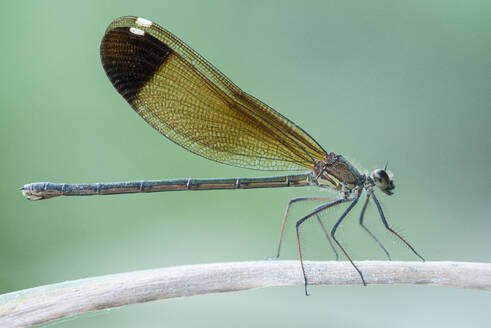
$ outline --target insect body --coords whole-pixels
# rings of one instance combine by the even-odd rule
[[[275,187],[314,186],[339,190],[339,197],[317,207],[310,213],[297,221],[296,228],[301,267],[304,275],[306,292],[307,282],[301,249],[299,228],[304,221],[312,217],[317,217],[330,242],[332,238],[358,272],[364,285],[364,277],[335,237],[337,227],[358,202],[363,192],[367,194],[360,218],[360,224],[375,240],[390,258],[386,249],[363,224],[363,216],[368,203],[373,198],[385,227],[403,241],[418,257],[422,258],[411,246],[388,225],[379,202],[374,193],[374,186],[391,196],[394,184],[386,169],[377,169],[371,175],[361,174],[344,156],[327,151],[300,127],[264,103],[243,91],[212,65],[187,45],[165,29],[146,19],[134,17],[121,17],[112,22],[107,29],[101,42],[100,53],[102,64],[111,83],[130,105],[148,124],[175,143],[196,154],[217,162],[244,168],[275,171],[286,170],[300,170],[308,173],[261,178],[204,179],[188,179],[107,183],[73,184],[36,183],[25,185],[21,190],[28,199],[42,199],[65,195],[96,195],[181,190],[238,189]],[[333,206],[347,202],[351,203],[334,225],[329,235],[317,215]],[[283,220],[278,248],[278,257],[290,205],[297,201],[328,199],[321,197],[301,197],[290,201]]]

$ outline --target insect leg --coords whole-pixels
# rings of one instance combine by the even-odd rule
[[[363,223],[365,211],[369,202],[371,194],[369,193],[367,193],[367,197],[362,209],[359,220],[359,223],[362,228],[375,240],[385,253],[388,259],[391,260],[391,257],[389,253],[385,247],[383,245]]]
[[[335,248],[334,244],[333,244],[328,232],[321,220],[319,215],[317,213],[316,215],[317,219],[328,241],[331,247],[331,248],[335,255],[336,261],[340,260],[339,259],[339,255]]]
[[[292,205],[293,204],[297,202],[306,201],[320,200],[329,201],[333,201],[337,198],[329,197],[319,197],[314,196],[310,197],[301,197],[290,199],[286,208],[281,227],[280,234],[277,251],[276,255],[268,258],[269,259],[275,259],[279,258],[280,254],[280,249],[282,244],[284,232],[286,224],[290,209]],[[331,243],[330,239],[329,242]]]
[[[354,263],[348,254],[335,237],[335,233],[339,225],[348,213],[351,211],[358,201],[360,197],[360,196],[359,192],[356,196],[356,198],[352,201],[350,205],[341,216],[333,227],[331,231],[331,236],[336,243],[340,248],[356,270],[358,272],[363,283],[363,285],[366,285],[364,278],[362,273]]]
[[[376,205],[380,215],[382,221],[386,229],[393,233],[395,235],[409,247],[416,256],[420,258],[423,262],[425,261],[423,257],[403,238],[395,231],[389,227],[388,223],[385,217],[382,209],[380,204],[378,200],[373,193],[371,196],[373,199]]]
[[[346,202],[348,200],[345,198],[341,198],[334,201],[324,204],[321,205],[315,208],[312,212],[305,216],[301,219],[296,222],[296,231],[297,239],[299,254],[300,262],[304,278],[304,283],[305,293],[308,297],[307,286],[307,279],[304,266],[300,240],[299,227],[304,221],[321,212],[329,208],[342,203]]]

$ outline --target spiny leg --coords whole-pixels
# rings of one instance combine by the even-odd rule
[[[329,236],[329,234],[321,220],[319,215],[317,213],[316,215],[317,219],[328,241],[335,255],[336,261],[340,260],[339,259],[339,255],[336,250],[334,245],[333,244],[331,239]]]
[[[269,257],[268,259],[275,259],[279,258],[284,232],[291,205],[294,203],[304,201],[317,200],[332,201],[333,201],[337,198],[329,197],[321,197],[313,196],[311,197],[301,197],[290,199],[286,208],[280,231],[280,234],[278,246],[276,255],[274,256]]]
[[[336,243],[340,248],[356,270],[359,274],[364,286],[366,286],[366,282],[365,281],[362,273],[359,269],[354,263],[348,254],[335,237],[335,233],[339,225],[348,213],[351,211],[358,201],[360,197],[360,196],[359,192],[356,196],[356,198],[352,201],[350,205],[341,216],[333,227],[331,231],[331,236]]]
[[[389,253],[385,247],[383,245],[374,235],[363,223],[364,217],[365,212],[370,199],[371,194],[369,193],[367,193],[366,201],[365,202],[362,209],[359,220],[359,223],[364,230],[375,240],[385,253],[389,260],[391,260],[391,257]]]
[[[301,267],[304,279],[304,283],[305,293],[307,297],[309,295],[307,291],[307,281],[301,248],[300,238],[299,231],[299,227],[304,221],[321,212],[331,207],[342,203],[347,201],[347,199],[343,198],[341,198],[334,201],[319,206],[315,208],[312,212],[296,222],[296,231],[298,248]]]
[[[382,221],[386,229],[393,233],[395,235],[409,247],[415,255],[419,257],[423,262],[425,261],[423,257],[403,238],[395,231],[389,227],[388,223],[385,217],[382,209],[380,204],[378,200],[373,193],[371,197],[372,197],[376,205]]]

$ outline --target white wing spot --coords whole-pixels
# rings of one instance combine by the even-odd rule
[[[136,20],[136,24],[142,26],[146,27],[150,27],[153,23],[153,22],[144,18],[138,17]]]
[[[128,30],[130,30],[130,32],[136,35],[138,35],[142,36],[146,33],[142,30],[137,28],[132,27]]]

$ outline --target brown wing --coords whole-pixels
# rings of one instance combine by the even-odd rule
[[[311,169],[314,160],[322,160],[326,153],[318,143],[298,126],[265,104],[241,90],[224,75],[193,50],[169,32],[156,24],[142,18],[130,17],[122,17],[111,23],[102,39],[100,51],[103,66],[110,80],[118,91],[141,117],[153,127],[165,136],[188,150],[206,158],[226,164],[247,168],[269,170],[294,170],[306,168]]]

